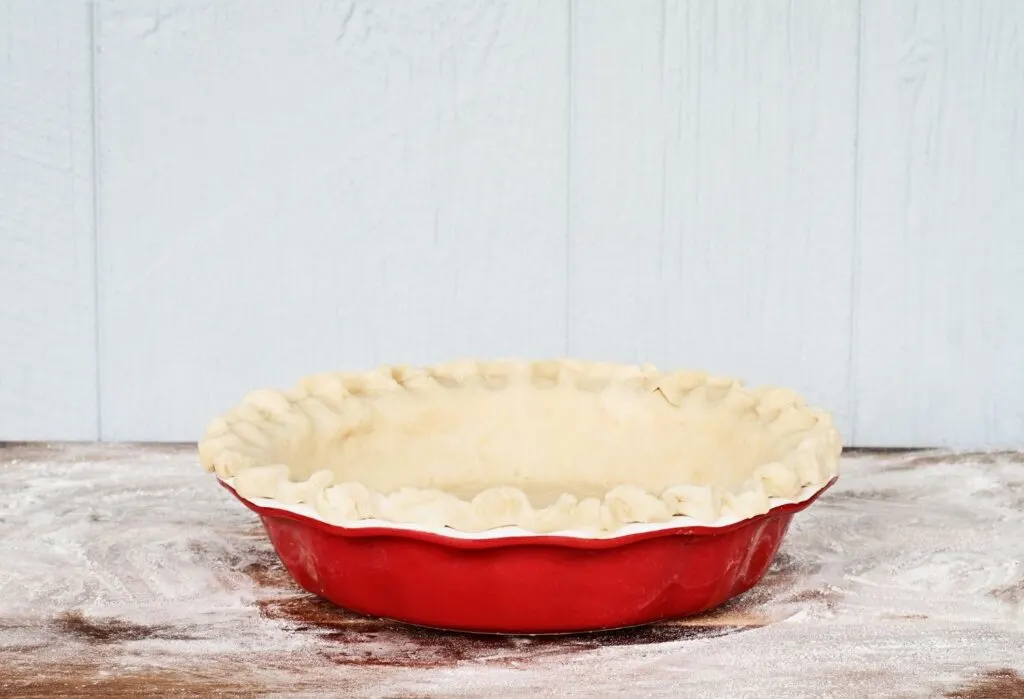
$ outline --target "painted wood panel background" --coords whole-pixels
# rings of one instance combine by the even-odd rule
[[[761,383],[782,383],[833,409],[842,423],[850,424],[849,354],[854,206],[857,10],[855,3],[800,0],[618,3],[581,0],[575,4],[569,290],[569,353],[670,366],[695,366]]]
[[[836,413],[848,440],[859,445],[1000,445],[1024,442],[1024,366],[1017,357],[1024,338],[1024,5],[1010,0],[766,0],[501,0],[285,2],[281,0],[62,0],[47,4],[0,1],[0,439],[194,440],[207,418],[258,385],[289,385],[300,373],[392,361],[431,361],[457,355],[562,355],[693,366],[796,387]]]
[[[290,385],[304,373],[394,361],[431,361],[454,355],[561,354],[565,347],[567,7],[546,0],[436,3],[360,0],[350,4],[240,0],[178,4],[174,13],[158,14],[166,3],[102,2],[97,23],[98,117],[101,127],[99,206],[103,223],[99,273],[101,411],[104,439],[191,439],[204,420],[256,385]]]
[[[94,439],[98,436],[93,194],[93,165],[90,6],[79,2],[40,3],[33,0],[0,0],[0,439]]]
[[[881,443],[950,441],[983,444],[1024,442],[1024,20],[1024,3],[1011,0],[891,2],[887,0],[865,0],[862,21],[860,122],[858,282],[854,364],[857,402],[854,438]]]

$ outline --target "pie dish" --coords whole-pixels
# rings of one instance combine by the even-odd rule
[[[303,587],[351,609],[433,626],[488,631],[568,631],[630,624],[707,609],[750,587],[764,574],[795,512],[807,506],[836,479],[841,442],[830,416],[783,388],[749,389],[736,380],[690,371],[661,372],[653,367],[564,360],[459,362],[424,367],[392,366],[366,372],[311,375],[290,391],[261,390],[249,394],[239,406],[212,421],[199,444],[200,463],[261,517],[282,560]],[[593,574],[635,582],[640,598],[588,614],[571,582],[593,589]],[[456,612],[411,590],[428,578],[459,595]],[[695,596],[692,587],[701,579],[703,592]]]

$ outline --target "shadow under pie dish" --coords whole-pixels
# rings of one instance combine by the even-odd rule
[[[489,632],[538,633],[607,629],[684,616],[709,609],[750,588],[764,575],[795,513],[811,504],[836,478],[841,442],[830,416],[783,388],[748,389],[735,380],[690,371],[660,372],[656,368],[565,360],[456,362],[426,367],[387,366],[371,371],[307,376],[293,391],[258,390],[210,424],[199,446],[201,464],[262,519],[275,549],[299,586],[353,611],[439,628]]]

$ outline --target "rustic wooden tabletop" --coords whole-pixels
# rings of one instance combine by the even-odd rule
[[[198,467],[193,447],[149,445],[6,445],[0,452],[0,693],[13,697],[208,695],[212,694],[363,697],[470,696],[875,697],[1024,697],[1024,452],[855,454],[844,459],[840,483],[817,504],[798,516],[768,577],[750,592],[710,615],[633,630],[560,637],[483,637],[423,630],[344,612],[297,589],[278,562],[255,516],[236,502]]]

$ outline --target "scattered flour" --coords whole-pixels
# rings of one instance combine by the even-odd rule
[[[0,448],[0,651],[0,694],[13,693],[33,677],[42,682],[72,670],[101,683],[116,677],[145,677],[147,682],[201,682],[208,691],[245,687],[282,695],[314,695],[326,689],[349,696],[437,695],[442,696],[561,696],[617,694],[661,696],[796,697],[935,696],[990,668],[1024,673],[1024,459],[1021,454],[959,455],[924,453],[846,458],[838,485],[796,519],[769,576],[758,587],[699,623],[599,638],[501,639],[433,634],[344,615],[301,594],[282,573],[255,519],[198,467],[193,449],[172,446],[36,445]],[[320,617],[314,629],[296,620],[289,604]],[[728,622],[730,617],[757,619],[757,623]]]

